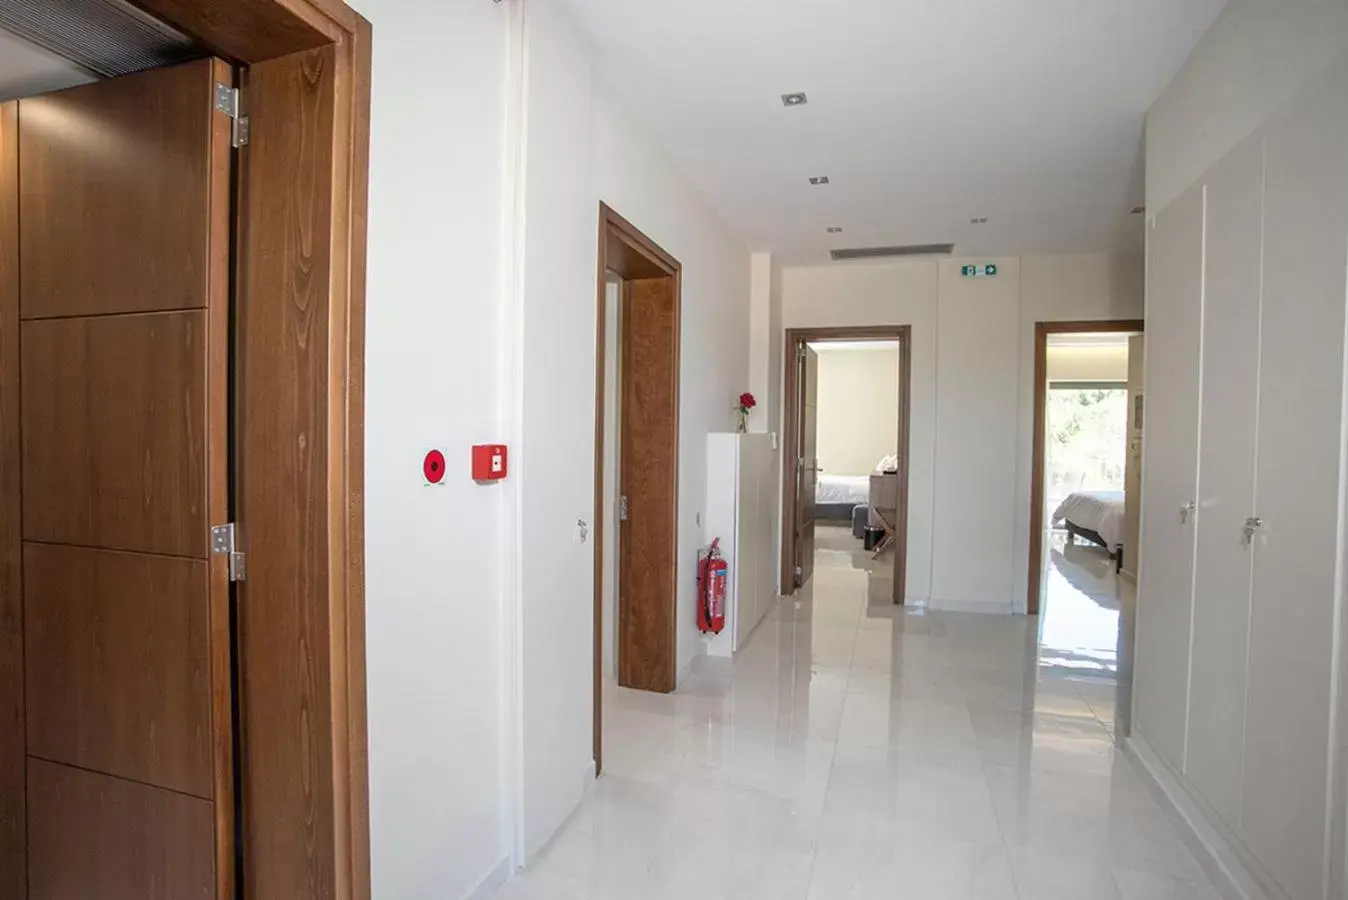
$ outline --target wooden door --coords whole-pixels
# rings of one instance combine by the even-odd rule
[[[1243,538],[1244,523],[1253,508],[1258,389],[1264,160],[1262,139],[1256,135],[1236,150],[1207,177],[1206,290],[1203,331],[1199,515],[1195,566],[1189,738],[1186,772],[1197,789],[1232,829],[1238,827],[1241,767],[1240,743],[1244,725],[1246,658],[1252,553]]]
[[[618,680],[622,686],[661,692],[673,691],[676,685],[677,623],[677,518],[679,354],[678,282],[675,276],[626,280],[622,319],[621,449],[620,495],[626,499],[627,518],[620,522],[618,657]]]
[[[797,355],[799,370],[798,391],[800,403],[799,446],[797,464],[798,477],[796,534],[797,586],[804,585],[810,580],[814,569],[816,517],[816,492],[820,470],[817,453],[818,397],[818,357],[816,352],[807,346],[803,346]]]
[[[1158,214],[1148,239],[1149,281],[1146,302],[1147,332],[1145,378],[1148,389],[1145,419],[1142,515],[1134,691],[1136,726],[1174,768],[1183,769],[1188,698],[1175,694],[1174,685],[1187,684],[1195,538],[1198,519],[1189,506],[1196,502],[1198,474],[1199,369],[1202,356],[1204,195],[1200,187],[1187,193]]]
[[[210,527],[227,520],[227,403],[230,122],[214,108],[215,85],[233,82],[228,65],[205,60],[19,101],[20,385],[28,872],[30,900],[177,900],[231,896],[234,876],[229,587],[224,557],[211,555]]]
[[[21,900],[27,896],[26,877],[25,797],[26,750],[24,734],[22,599],[21,565],[22,536],[20,472],[19,347],[18,187],[17,102],[0,103],[0,899]]]
[[[1267,130],[1264,262],[1259,411],[1254,513],[1265,523],[1255,540],[1242,775],[1242,834],[1250,851],[1288,899],[1300,900],[1327,896],[1326,847],[1343,846],[1342,835],[1326,835],[1326,798],[1341,800],[1326,750],[1338,739],[1332,728],[1337,679],[1335,659],[1341,609],[1345,297],[1348,266],[1348,96],[1342,89],[1342,66],[1297,101],[1287,117]]]

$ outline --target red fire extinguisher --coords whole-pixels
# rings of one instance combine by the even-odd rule
[[[712,542],[706,553],[699,559],[698,584],[698,628],[703,633],[720,634],[725,625],[725,604],[728,575],[728,563],[723,557],[719,548],[719,537]]]

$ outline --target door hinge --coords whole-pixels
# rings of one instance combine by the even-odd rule
[[[246,580],[246,555],[239,547],[238,529],[235,523],[227,523],[222,525],[213,526],[211,530],[211,548],[213,554],[223,555],[227,556],[229,579],[232,583]]]
[[[794,572],[794,583],[796,587],[801,587],[803,584],[803,568],[800,566],[796,566]]]
[[[230,117],[232,121],[231,134],[232,147],[238,148],[249,144],[250,118],[242,112],[242,95],[240,90],[218,82],[215,89],[215,109]]]
[[[806,349],[803,345],[797,347],[796,356],[798,362],[803,362],[807,359]]]
[[[625,496],[620,496],[618,504],[618,517],[619,521],[628,521],[628,498]]]

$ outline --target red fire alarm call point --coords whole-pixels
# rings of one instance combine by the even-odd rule
[[[475,481],[484,482],[497,481],[506,478],[508,469],[507,447],[503,445],[477,445],[472,448],[472,477]]]

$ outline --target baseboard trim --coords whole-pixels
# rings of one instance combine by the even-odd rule
[[[474,888],[464,895],[462,900],[489,900],[496,895],[509,880],[512,874],[509,856],[505,856],[485,875],[479,881]]]
[[[1193,797],[1175,774],[1143,736],[1135,730],[1124,742],[1125,751],[1179,831],[1180,835],[1205,871],[1224,900],[1274,900],[1245,863],[1240,852],[1199,801]]]

